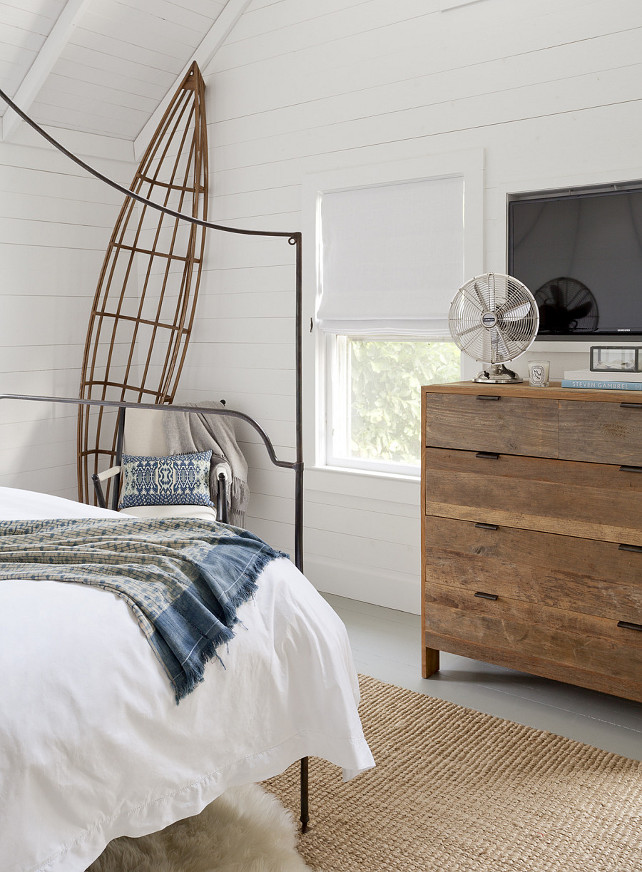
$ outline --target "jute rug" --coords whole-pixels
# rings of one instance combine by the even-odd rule
[[[337,768],[316,759],[310,760],[310,831],[299,841],[299,852],[313,869],[328,872],[622,872],[642,872],[642,763],[550,734],[362,677],[361,719],[378,767],[343,785]],[[266,784],[298,817],[298,766],[291,769]]]

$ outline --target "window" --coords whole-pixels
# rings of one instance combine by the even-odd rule
[[[334,486],[339,469],[417,476],[419,471],[420,439],[420,385],[460,379],[460,355],[447,330],[450,303],[466,275],[482,272],[482,152],[471,152],[342,169],[308,177],[304,189],[304,234],[317,240],[314,251],[307,253],[307,286],[315,289],[312,343],[307,346],[314,355],[314,398],[313,421],[315,465],[319,471],[332,469]],[[464,233],[465,227],[478,226],[479,233]]]
[[[328,361],[330,365],[331,404],[327,418],[327,460],[330,465],[414,475],[418,472],[420,464],[420,387],[425,384],[455,381],[460,378],[460,350],[450,339],[428,341],[339,336],[329,337]]]

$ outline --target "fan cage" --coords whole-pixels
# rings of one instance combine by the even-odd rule
[[[520,281],[510,276],[492,273],[482,276],[477,276],[467,282],[460,288],[452,302],[449,313],[449,326],[452,338],[460,349],[477,361],[492,364],[500,364],[516,359],[528,349],[536,337],[539,323],[539,314],[533,295]]]

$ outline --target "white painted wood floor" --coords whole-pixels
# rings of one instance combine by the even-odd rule
[[[442,652],[440,672],[428,680],[421,678],[420,620],[418,616],[328,594],[322,594],[346,624],[357,671],[405,688],[573,739],[635,759],[642,760],[642,704]]]

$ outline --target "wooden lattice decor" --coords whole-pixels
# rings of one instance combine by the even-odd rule
[[[181,373],[193,325],[203,262],[206,227],[175,218],[127,197],[124,201],[107,248],[90,315],[81,374],[80,397],[150,403],[172,403]],[[129,190],[173,210],[206,220],[208,200],[208,152],[203,80],[197,65],[193,63],[168,107],[142,159]],[[79,500],[88,503],[93,496],[90,476],[112,464],[116,446],[116,422],[113,411],[88,411],[88,407],[80,407],[78,423],[78,476]]]

